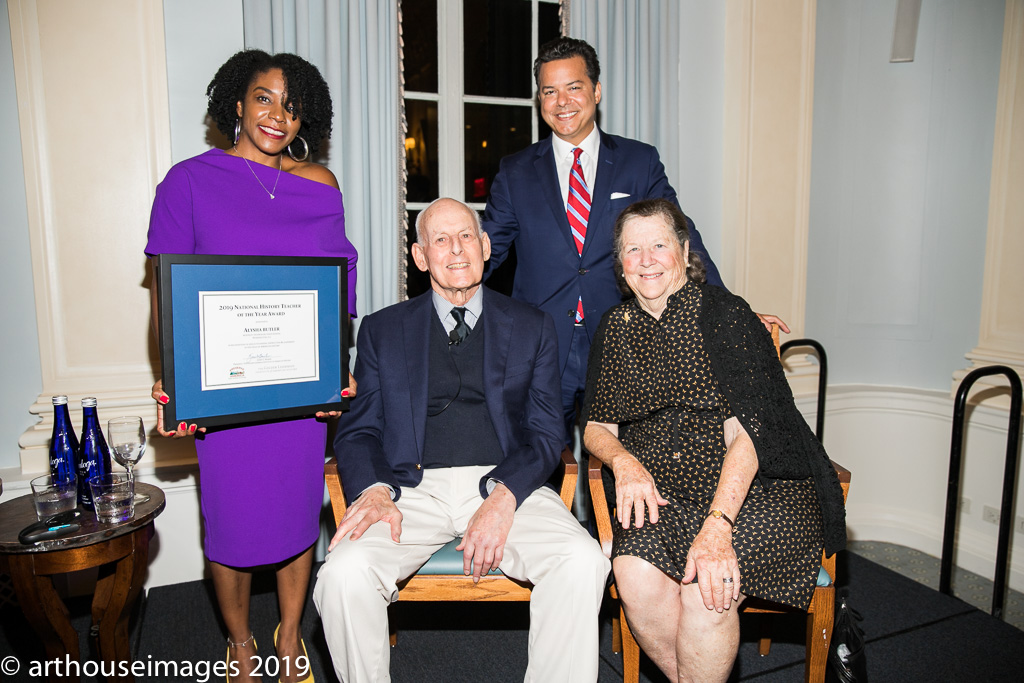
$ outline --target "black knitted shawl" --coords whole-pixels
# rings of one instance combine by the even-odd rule
[[[699,317],[699,324],[715,377],[734,414],[743,426],[755,446],[759,467],[756,479],[766,488],[783,479],[803,479],[813,477],[824,523],[824,548],[828,555],[846,547],[845,509],[839,479],[822,446],[798,410],[781,364],[765,327],[743,299],[717,286],[701,284],[702,302]]]

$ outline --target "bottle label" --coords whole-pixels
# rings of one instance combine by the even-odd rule
[[[54,415],[54,425],[49,452],[50,473],[55,482],[68,483],[76,478],[76,464],[78,443],[71,425],[65,396],[54,397],[55,408]],[[65,403],[59,405],[57,399],[65,398]]]
[[[79,503],[88,509],[94,509],[88,482],[91,477],[109,474],[111,470],[109,451],[100,429],[95,407],[95,403],[87,406],[88,399],[82,399],[84,420],[81,445],[78,458],[78,489]]]

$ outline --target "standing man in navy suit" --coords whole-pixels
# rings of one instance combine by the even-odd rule
[[[599,61],[593,47],[581,40],[561,36],[541,47],[534,66],[541,115],[555,134],[503,159],[485,210],[483,226],[492,244],[489,272],[504,262],[511,244],[516,243],[517,265],[512,296],[536,306],[553,317],[558,337],[561,397],[567,442],[571,442],[577,401],[582,399],[591,340],[605,311],[622,300],[613,269],[612,227],[620,212],[634,202],[649,198],[664,198],[679,204],[654,146],[601,132],[596,124],[597,107],[602,97]],[[708,283],[724,287],[717,268],[709,256],[693,223],[689,227],[692,249],[701,255],[706,265]],[[575,168],[581,185],[574,188],[569,172]]]
[[[398,599],[397,583],[416,572],[438,548],[460,536],[466,575],[477,579],[492,569],[533,584],[527,681],[596,681],[598,669],[598,612],[610,566],[597,543],[585,532],[555,493],[542,485],[555,468],[563,445],[555,332],[548,314],[480,286],[491,245],[473,209],[453,199],[438,199],[418,216],[413,256],[418,267],[430,275],[431,291],[366,317],[360,328],[355,376],[360,389],[349,413],[341,417],[334,446],[348,507],[331,544],[313,592],[337,674],[345,682],[390,680],[386,605]]]

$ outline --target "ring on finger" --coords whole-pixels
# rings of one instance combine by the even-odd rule
[[[723,583],[730,584],[734,583],[734,579],[731,577],[724,577],[723,579]]]

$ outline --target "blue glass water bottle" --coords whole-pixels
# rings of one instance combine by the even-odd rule
[[[52,396],[52,401],[54,408],[54,420],[52,436],[49,449],[49,458],[50,472],[54,483],[68,483],[75,480],[77,467],[76,462],[79,445],[69,414],[67,395]]]
[[[83,424],[78,463],[78,503],[90,511],[94,509],[88,482],[90,478],[100,475],[107,475],[111,473],[111,462],[109,450],[100,427],[97,412],[97,398],[88,397],[81,400],[83,411]]]

